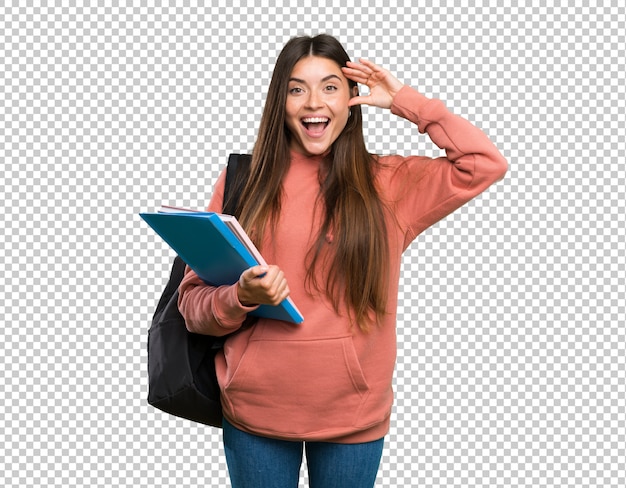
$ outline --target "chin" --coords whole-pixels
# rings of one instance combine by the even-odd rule
[[[293,147],[293,150],[306,156],[319,156],[327,154],[330,150],[332,146],[322,146],[314,145],[316,146],[306,145],[301,145]]]
[[[310,149],[312,150],[305,149],[306,154],[310,155],[311,156],[320,156],[326,154],[329,150],[330,148],[326,147],[328,148],[318,149]]]

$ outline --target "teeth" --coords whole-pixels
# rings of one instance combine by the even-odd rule
[[[328,118],[318,117],[312,117],[308,118],[304,118],[303,121],[302,119],[303,123],[324,123],[328,122],[329,119]]]

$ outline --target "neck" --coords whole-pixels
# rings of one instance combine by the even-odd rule
[[[322,154],[318,155],[312,155],[304,154],[291,148],[290,153],[291,160],[301,160],[320,161],[326,158],[330,154],[331,150],[329,149]]]

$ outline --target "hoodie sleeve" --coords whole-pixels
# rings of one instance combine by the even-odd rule
[[[390,157],[390,165],[393,169],[392,176],[384,186],[389,198],[393,201],[398,220],[405,230],[405,248],[419,234],[482,192],[495,182],[503,178],[508,168],[507,162],[485,133],[465,119],[450,112],[440,100],[428,98],[406,85],[395,97],[391,108],[392,112],[416,124],[420,133],[426,133],[437,146],[445,151],[446,156],[434,159],[416,156],[404,158],[398,156]]]
[[[240,303],[237,294],[237,284],[225,286],[216,287],[205,284],[194,271],[187,267],[184,278],[179,286],[179,292],[178,307],[185,320],[187,328],[190,332],[209,335],[222,336],[230,333],[240,328],[248,313],[258,307],[246,307]],[[225,182],[225,170],[217,180],[213,194],[207,210],[214,212],[221,212]]]

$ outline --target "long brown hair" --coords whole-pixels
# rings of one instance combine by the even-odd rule
[[[320,199],[324,206],[322,225],[316,241],[307,255],[307,285],[318,291],[324,290],[336,310],[345,302],[352,318],[362,330],[367,330],[372,320],[379,323],[386,313],[388,281],[388,247],[383,206],[374,183],[377,159],[367,151],[363,136],[361,107],[353,106],[346,126],[333,145],[320,176]],[[306,56],[324,57],[334,61],[340,67],[345,66],[349,58],[343,47],[334,37],[323,34],[315,37],[299,37],[291,39],[282,50],[275,65],[256,142],[253,151],[249,179],[242,193],[237,213],[242,225],[257,244],[261,243],[267,229],[275,224],[281,208],[282,181],[290,163],[290,133],[285,122],[285,111],[290,75],[296,63]],[[324,283],[320,283],[314,272],[320,264],[329,270]],[[334,239],[330,254],[326,238],[331,233]],[[355,91],[356,83],[348,79],[351,92]]]

